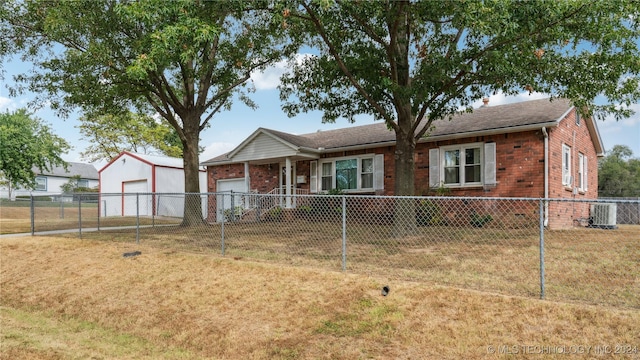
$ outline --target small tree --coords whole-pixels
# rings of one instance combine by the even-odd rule
[[[116,114],[120,111],[135,108],[145,113],[155,112],[174,129],[181,142],[187,200],[184,207],[183,225],[199,224],[203,222],[201,199],[196,193],[200,192],[199,172],[199,148],[200,133],[209,127],[211,119],[219,112],[230,109],[235,95],[249,106],[255,106],[246,93],[252,89],[245,86],[253,71],[263,69],[297,48],[295,44],[286,42],[280,24],[273,21],[264,1],[235,1],[95,0],[61,1],[39,0],[28,1],[8,0],[0,28],[7,28],[6,36],[10,39],[11,51],[20,53],[35,64],[37,71],[19,76],[18,80],[44,95],[54,108],[63,112],[75,107],[104,114]]]
[[[50,128],[39,119],[31,116],[25,109],[20,109],[12,113],[6,112],[0,115],[0,173],[9,189],[10,198],[12,188],[22,187],[32,189],[36,186],[35,180],[36,176],[35,168],[45,171],[49,171],[55,166],[62,166],[66,168],[66,163],[60,156],[72,148],[65,140],[55,135]]]
[[[80,119],[79,131],[90,144],[81,154],[82,157],[91,162],[102,160],[110,160],[125,150],[146,154],[158,151],[166,156],[175,157],[182,157],[182,147],[179,137],[174,129],[165,122],[159,122],[150,116],[129,112],[121,114],[100,114],[96,115],[86,114]]]
[[[640,158],[633,158],[633,152],[629,147],[622,145],[615,145],[612,149],[608,151],[606,156],[599,161],[598,180],[598,194],[602,197],[640,197]]]

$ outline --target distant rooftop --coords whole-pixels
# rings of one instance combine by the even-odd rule
[[[70,177],[78,175],[81,179],[97,180],[99,179],[98,172],[94,165],[85,163],[71,162],[67,162],[67,171],[61,166],[56,166],[51,169],[51,171],[42,171],[36,167],[34,170],[38,175],[44,175],[62,177]]]

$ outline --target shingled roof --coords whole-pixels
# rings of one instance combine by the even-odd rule
[[[93,180],[98,180],[99,178],[97,169],[91,164],[72,162],[67,162],[67,171],[61,166],[55,166],[49,171],[42,171],[36,167],[34,170],[38,175],[43,175],[70,178],[77,175],[82,179]]]
[[[447,138],[455,138],[522,131],[540,128],[544,126],[551,127],[556,126],[572,108],[570,101],[565,99],[542,99],[495,106],[483,106],[470,113],[456,114],[450,118],[434,121],[432,129],[422,141],[435,141]],[[257,133],[267,133],[295,147],[310,149],[318,153],[335,151],[339,149],[357,148],[390,145],[395,144],[395,133],[387,127],[383,121],[372,124],[357,126],[298,135],[262,128],[258,129],[253,136]],[[234,161],[229,157],[235,150],[203,162],[203,166]],[[237,148],[241,147],[250,137]]]

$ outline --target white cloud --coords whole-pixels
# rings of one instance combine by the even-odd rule
[[[254,71],[251,75],[251,79],[256,89],[257,90],[268,90],[275,89],[280,83],[280,78],[289,68],[287,60],[282,60],[278,62],[262,71]],[[303,53],[301,54],[296,54],[296,62],[299,64],[306,58],[314,55]]]
[[[200,162],[202,162],[226,153],[234,149],[238,145],[226,142],[215,142],[206,146],[204,152],[199,155]]]
[[[508,96],[501,92],[490,96],[489,97],[489,106],[492,106],[508,104],[541,99],[549,98],[549,95],[547,94],[535,92],[531,93],[527,92],[524,92],[514,96]],[[483,105],[483,100],[476,100],[472,105],[473,108],[477,108]]]
[[[256,90],[268,90],[277,88],[280,82],[280,78],[286,71],[287,66],[287,62],[283,60],[264,70],[259,72],[253,72],[251,75],[251,79],[253,82]]]
[[[12,111],[16,109],[16,107],[15,103],[12,99],[0,96],[0,111],[3,112],[8,111]]]
[[[621,133],[631,131],[632,133],[635,131],[638,138],[639,143],[640,141],[640,104],[632,104],[629,108],[635,112],[632,116],[628,118],[624,118],[618,121],[616,121],[615,117],[612,115],[607,116],[603,121],[599,121],[598,125],[600,132],[605,133]]]

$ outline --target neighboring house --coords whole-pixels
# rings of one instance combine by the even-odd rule
[[[159,156],[147,155],[123,151],[99,171],[100,185],[100,216],[130,216],[134,215],[149,216],[153,215],[181,217],[183,213],[185,183],[184,179],[183,159]],[[202,169],[199,178],[201,192],[206,192],[206,171]],[[202,207],[206,211],[206,204]]]
[[[594,119],[582,119],[567,99],[544,99],[497,106],[486,105],[471,112],[434,122],[432,130],[418,142],[414,156],[416,196],[432,194],[435,188],[444,189],[450,196],[597,199],[597,158],[605,155],[603,145]],[[348,194],[394,195],[394,167],[395,133],[381,123],[299,135],[259,128],[231,152],[203,162],[208,170],[208,190],[212,192],[229,190],[260,193],[279,192],[288,195],[299,193],[322,193],[338,187]],[[577,219],[588,217],[588,206],[574,206],[569,203],[553,204],[545,216],[559,226],[570,226]],[[284,207],[295,206],[289,200]]]
[[[36,174],[36,188],[32,190],[28,189],[11,189],[11,198],[14,199],[18,196],[46,196],[59,198],[63,192],[61,187],[69,182],[72,177],[79,176],[78,185],[79,187],[93,188],[98,187],[98,173],[95,167],[91,164],[72,162],[67,162],[67,169],[61,166],[55,166],[49,171],[42,171],[37,168],[32,169]],[[0,198],[9,198],[8,188],[4,186],[0,188]],[[71,201],[72,197],[66,197],[62,196],[61,199]]]

